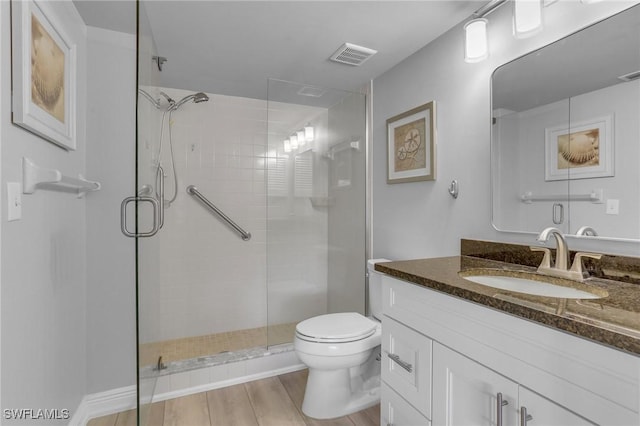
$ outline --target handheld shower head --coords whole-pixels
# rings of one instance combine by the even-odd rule
[[[186,96],[169,107],[167,111],[174,111],[181,107],[181,106],[187,102],[192,101],[195,103],[199,103],[208,101],[209,97],[203,92],[199,92]]]
[[[193,95],[194,96],[193,100],[195,104],[196,103],[205,102],[209,100],[209,98],[206,94],[202,92],[199,92]]]

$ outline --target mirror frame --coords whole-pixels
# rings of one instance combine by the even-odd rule
[[[495,207],[496,197],[496,190],[495,185],[497,180],[496,173],[496,153],[497,148],[494,144],[494,137],[495,133],[494,126],[494,78],[497,71],[505,66],[542,50],[556,43],[558,43],[581,32],[626,12],[636,7],[640,8],[640,3],[636,3],[628,7],[580,28],[564,36],[554,40],[544,45],[522,54],[510,60],[495,67],[491,74],[489,83],[490,111],[490,167],[491,173],[490,177],[491,185],[490,193],[491,207],[491,225],[494,230],[501,233],[525,235],[538,235],[537,231],[503,229],[496,224],[496,211]],[[566,237],[589,241],[598,241],[630,243],[635,244],[640,243],[640,236],[636,238],[600,236],[584,236],[567,233]],[[570,182],[568,179],[567,201],[571,195]],[[571,98],[565,98],[558,101]]]

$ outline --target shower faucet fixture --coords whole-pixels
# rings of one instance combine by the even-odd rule
[[[167,110],[171,112],[176,110],[180,108],[184,104],[190,101],[197,103],[205,102],[209,100],[209,98],[204,92],[198,92],[193,94],[186,96],[180,100],[170,105]]]

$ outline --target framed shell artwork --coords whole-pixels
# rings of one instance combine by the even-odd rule
[[[614,176],[613,145],[613,114],[581,122],[561,125],[545,129],[545,181],[592,178]]]
[[[436,149],[435,112],[435,102],[432,101],[391,118],[387,119],[388,171],[387,184],[431,180],[436,180],[436,163],[435,159]]]
[[[56,13],[56,2],[26,0],[20,1],[12,0],[11,5],[12,33],[12,79],[13,85],[12,118],[14,123],[39,136],[68,150],[76,150],[76,84],[77,46],[65,29],[62,21]]]

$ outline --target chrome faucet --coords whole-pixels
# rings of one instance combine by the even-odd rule
[[[560,277],[578,281],[582,281],[585,279],[582,267],[582,257],[589,257],[599,259],[603,256],[601,254],[581,252],[576,253],[573,264],[570,269],[568,268],[569,258],[569,251],[568,246],[560,230],[554,227],[550,227],[543,230],[536,239],[541,242],[546,242],[552,234],[556,240],[556,254],[553,267],[551,266],[550,257],[550,248],[530,246],[531,251],[540,251],[544,252],[544,257],[537,271],[541,274],[546,275]]]
[[[550,227],[545,229],[541,232],[537,238],[537,241],[542,242],[547,242],[549,238],[552,234],[555,238],[556,242],[556,253],[554,265],[553,269],[563,270],[567,270],[568,260],[568,256],[569,252],[567,244],[560,230],[554,227]]]
[[[580,228],[579,228],[577,232],[576,233],[577,236],[598,236],[598,234],[594,228],[589,226],[584,226]]]

